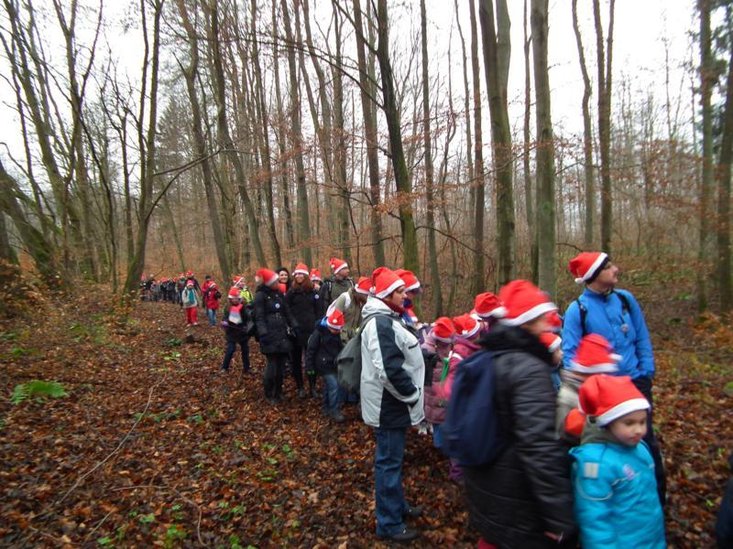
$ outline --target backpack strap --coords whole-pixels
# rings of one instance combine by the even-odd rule
[[[580,299],[579,296],[575,301],[577,302],[579,310],[581,329],[582,333],[581,337],[587,335],[586,320],[588,312],[587,308]],[[628,297],[623,293],[612,290],[610,293],[617,296],[621,302],[622,308],[622,315],[630,312],[630,307]]]

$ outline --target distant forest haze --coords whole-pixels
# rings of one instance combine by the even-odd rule
[[[691,0],[674,13],[659,12],[660,21],[693,17],[688,33],[655,36],[664,53],[651,85],[641,88],[647,73],[634,67],[628,44],[648,44],[626,6],[618,14],[615,0],[556,2],[499,0],[410,1],[364,0],[143,0],[112,5],[90,0],[3,0],[0,21],[3,112],[9,113],[0,142],[0,260],[21,265],[55,287],[80,278],[109,283],[120,294],[136,291],[142,275],[172,276],[189,269],[223,278],[303,261],[326,272],[329,256],[346,258],[355,273],[367,274],[381,263],[416,271],[427,290],[422,306],[433,315],[459,308],[475,292],[494,289],[516,276],[530,278],[555,295],[568,259],[581,250],[600,250],[650,264],[681,264],[695,281],[697,308],[729,312],[731,307],[730,188],[733,131],[733,1]],[[569,62],[553,63],[560,42],[576,76],[568,81]],[[646,6],[639,8],[652,29],[659,23]]]

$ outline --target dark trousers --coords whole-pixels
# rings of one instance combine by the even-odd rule
[[[282,397],[282,391],[284,371],[288,355],[284,353],[266,354],[266,364],[263,379],[264,390],[266,398],[280,400]]]
[[[304,384],[303,381],[303,358],[304,348],[297,339],[293,341],[293,349],[291,353],[291,365],[293,377],[296,383],[297,389],[303,389]]]
[[[250,371],[249,351],[249,338],[243,333],[240,334],[227,332],[226,335],[226,349],[221,369],[225,371],[228,371],[232,359],[236,351],[236,345],[240,344],[243,369],[246,373]]]
[[[653,410],[652,379],[648,377],[639,377],[632,380],[637,389],[641,392],[648,401],[651,407],[648,412],[648,427],[646,435],[644,439],[649,447],[655,466],[655,473],[659,498],[663,507],[666,503],[666,477],[661,450],[653,428]]]

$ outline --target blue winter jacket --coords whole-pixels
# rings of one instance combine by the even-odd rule
[[[611,343],[615,353],[621,355],[618,375],[629,375],[632,379],[640,377],[653,377],[655,372],[653,350],[647,326],[639,304],[631,293],[625,290],[615,290],[608,294],[600,294],[586,288],[582,295],[568,306],[563,319],[562,343],[565,365],[574,358],[579,343],[583,336],[594,332],[603,336]],[[585,330],[581,324],[581,315],[578,300],[584,305],[587,311],[585,319]],[[628,304],[627,309],[619,293],[624,295]]]
[[[575,461],[572,468],[572,477],[575,499],[575,517],[580,529],[582,549],[627,549],[631,548],[666,549],[663,514],[657,492],[653,459],[644,441],[633,447],[610,442],[589,442],[572,449],[570,453]]]

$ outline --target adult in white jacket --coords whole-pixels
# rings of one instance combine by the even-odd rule
[[[369,297],[362,311],[362,318],[379,312],[375,318],[364,325],[362,320],[362,367],[360,388],[362,417],[365,423],[375,428],[376,446],[375,465],[376,533],[378,537],[398,541],[408,541],[417,537],[417,531],[406,526],[404,520],[420,515],[420,509],[409,505],[405,500],[402,483],[402,469],[407,429],[424,419],[423,404],[424,364],[418,339],[404,324],[400,318],[404,297],[405,285],[398,275],[386,267],[380,267],[372,273],[373,295]]]

